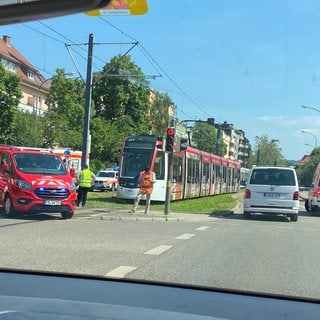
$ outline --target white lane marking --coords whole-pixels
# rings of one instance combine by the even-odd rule
[[[295,229],[293,227],[289,227],[285,226],[287,227],[277,226],[274,228],[283,229]]]
[[[319,229],[313,228],[300,228],[300,230],[309,231],[319,231]]]
[[[306,223],[319,224],[320,223],[319,219],[312,219],[312,218],[309,220],[305,220],[301,221],[302,216],[301,218],[300,216],[300,221],[298,222],[302,223]],[[317,220],[319,221],[316,221]]]
[[[195,234],[191,234],[185,233],[187,234],[183,234],[179,236],[175,237],[175,239],[179,239],[184,240],[190,239],[191,237],[195,236]]]
[[[199,231],[204,231],[210,228],[209,226],[202,226],[197,228],[195,229]]]
[[[152,249],[145,252],[144,254],[155,255],[159,255],[168,250],[172,248],[174,246],[166,245],[160,245]]]
[[[112,270],[106,274],[105,275],[106,277],[121,278],[125,277],[126,275],[136,269],[137,267],[124,266],[120,266]]]

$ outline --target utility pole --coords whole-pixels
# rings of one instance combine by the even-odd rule
[[[84,123],[83,130],[82,151],[81,166],[84,167],[87,162],[88,156],[90,152],[90,111],[92,91],[92,70],[93,48],[93,42],[94,36],[90,33],[89,38],[88,55],[87,68],[86,87],[85,98],[85,102]]]

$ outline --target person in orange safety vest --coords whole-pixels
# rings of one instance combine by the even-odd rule
[[[140,173],[138,181],[139,185],[139,190],[136,197],[132,208],[130,212],[134,214],[139,204],[141,198],[144,194],[146,197],[146,202],[144,214],[148,214],[150,209],[151,197],[151,195],[153,191],[153,186],[156,181],[156,176],[154,172],[150,170],[150,166],[146,166],[144,171]]]

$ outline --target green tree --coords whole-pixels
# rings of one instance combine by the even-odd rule
[[[253,164],[260,165],[269,165],[273,166],[276,165],[280,166],[283,165],[287,165],[287,164],[282,154],[281,149],[278,145],[279,141],[274,139],[269,139],[265,133],[264,135],[255,137],[255,144],[252,155],[249,159],[248,163],[250,168]]]
[[[101,73],[94,76],[93,83],[94,90],[92,95],[95,107],[95,114],[103,119],[117,121],[123,117],[127,116],[131,117],[136,128],[148,134],[149,125],[147,115],[150,108],[150,94],[149,83],[142,71],[137,65],[132,62],[129,55],[123,56],[119,55],[112,58],[110,62],[105,65]]]
[[[46,119],[44,127],[45,128],[44,135],[47,147],[53,147],[57,145],[61,147],[69,147],[73,149],[81,149],[82,143],[83,121],[84,116],[85,94],[85,85],[82,80],[66,78],[65,73],[63,69],[57,69],[56,74],[52,79],[52,83],[46,101],[48,108],[45,118]]]
[[[7,143],[12,140],[13,136],[13,125],[15,113],[19,104],[22,94],[20,87],[20,79],[15,75],[11,73],[6,71],[0,63],[0,107],[1,111],[0,124],[0,143]]]
[[[132,134],[134,126],[133,121],[129,116],[125,116],[117,121],[107,120],[97,117],[93,118],[91,122],[91,151],[90,158],[93,159],[102,161],[107,164],[110,163],[118,163],[121,147],[123,142],[126,137]]]
[[[14,114],[14,119],[12,125],[12,135],[8,143],[15,145],[21,146],[32,147],[38,146],[39,148],[44,146],[43,134],[43,130],[44,118],[40,117],[36,119],[34,114],[29,113],[21,110],[16,110]]]
[[[196,121],[195,125],[192,130],[192,139],[196,144],[198,149],[211,153],[216,154],[217,150],[218,147],[219,149],[219,155],[223,156],[227,153],[227,148],[226,144],[222,141],[222,137],[220,140],[220,144],[217,137],[217,129],[213,126],[205,122],[201,121]]]
[[[151,104],[150,112],[148,115],[150,127],[149,130],[155,135],[160,136],[164,135],[168,126],[169,116],[170,111],[174,113],[175,107],[173,102],[169,96],[165,93],[161,93],[156,91],[154,93],[154,98]]]
[[[316,168],[318,164],[320,161],[320,147],[318,147],[313,150],[310,155],[310,158],[305,164],[297,166],[296,171],[298,176],[299,184],[302,186],[310,185],[312,183],[312,179]]]
[[[215,127],[212,126],[207,123],[199,121],[196,121],[195,125],[192,130],[192,139],[196,144],[198,149],[208,152],[213,153],[215,153],[216,150],[217,136]]]

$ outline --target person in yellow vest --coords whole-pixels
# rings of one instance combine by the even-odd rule
[[[144,214],[149,214],[151,198],[151,193],[152,195],[154,183],[156,183],[156,176],[154,172],[150,170],[150,166],[146,166],[144,171],[140,172],[138,183],[139,183],[139,190],[136,197],[132,208],[130,212],[135,213],[140,201],[141,198],[144,194],[146,197],[146,202]]]
[[[79,206],[81,202],[83,208],[84,205],[85,206],[87,199],[87,194],[94,181],[95,177],[94,173],[90,170],[87,164],[85,164],[80,173],[78,182],[79,186],[78,191],[77,206]]]

